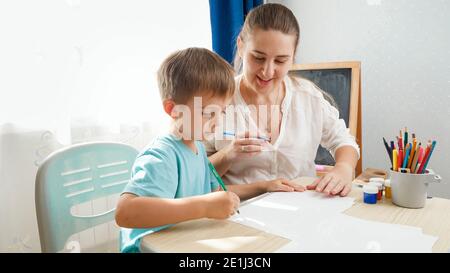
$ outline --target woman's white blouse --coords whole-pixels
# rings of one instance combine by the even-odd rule
[[[286,91],[281,107],[282,117],[279,136],[270,151],[264,151],[255,156],[239,159],[232,163],[231,167],[223,177],[224,181],[229,184],[243,184],[280,178],[293,179],[300,176],[315,176],[315,166],[314,162],[319,144],[331,152],[333,156],[338,148],[348,145],[354,147],[359,157],[359,148],[354,138],[346,127],[344,120],[339,118],[338,110],[325,100],[321,92],[315,84],[305,79],[298,78],[294,81],[287,75],[284,80]],[[227,131],[231,127],[235,133],[240,133],[257,128],[257,124],[250,115],[250,109],[243,99],[239,89],[241,76],[237,76],[236,81],[236,89],[231,103],[225,113],[225,121],[216,127],[215,132]],[[232,140],[220,139],[217,134],[213,136],[208,136],[204,143],[209,156],[229,144]]]

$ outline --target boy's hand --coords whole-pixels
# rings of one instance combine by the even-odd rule
[[[263,182],[264,184],[265,182],[265,188],[266,192],[273,192],[278,191],[287,192],[291,192],[295,191],[302,192],[306,190],[303,186],[283,178],[279,178],[274,180]]]
[[[223,191],[219,191],[204,195],[206,203],[206,217],[216,219],[225,219],[233,215],[238,208],[240,203],[240,199],[235,193],[228,191],[227,192]]]
[[[351,190],[352,185],[353,169],[352,167],[345,164],[339,164],[338,162],[332,170],[332,171],[319,178],[309,185],[307,187],[308,190],[315,190],[318,192],[322,192],[329,195],[335,195],[346,196]]]

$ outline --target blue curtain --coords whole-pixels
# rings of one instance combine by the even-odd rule
[[[251,9],[263,3],[263,0],[209,0],[210,8],[210,16],[212,36],[212,42],[213,50],[221,56],[231,64],[233,60],[234,50],[237,36],[243,24],[245,17]]]

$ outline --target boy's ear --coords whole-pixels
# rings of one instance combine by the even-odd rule
[[[177,116],[174,110],[175,106],[176,105],[174,101],[170,99],[166,99],[164,100],[163,101],[163,106],[164,110],[167,114],[173,118],[176,118]]]

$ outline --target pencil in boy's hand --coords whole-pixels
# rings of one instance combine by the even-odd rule
[[[225,184],[216,170],[212,163],[209,160],[208,164],[211,171],[220,185],[224,191],[228,191],[225,185]],[[238,208],[236,211],[239,215],[240,213],[239,209]]]

